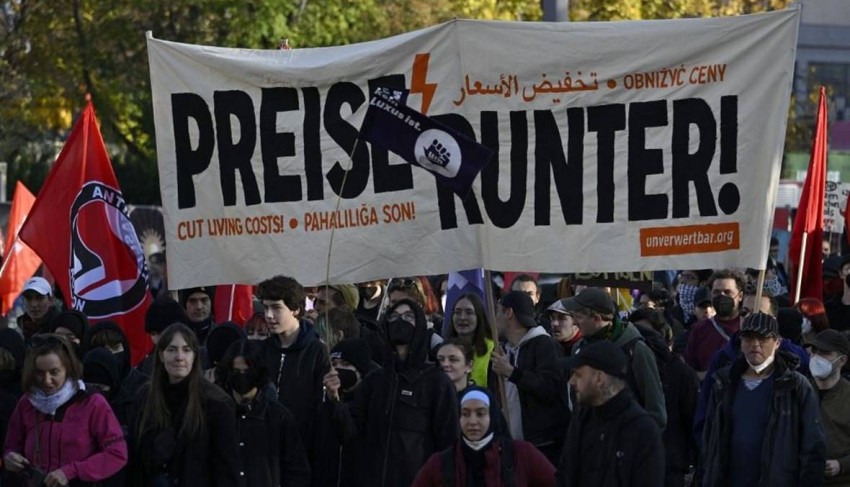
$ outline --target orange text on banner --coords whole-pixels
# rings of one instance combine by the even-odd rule
[[[739,222],[729,223],[646,228],[640,230],[641,256],[660,256],[724,251],[740,248]]]

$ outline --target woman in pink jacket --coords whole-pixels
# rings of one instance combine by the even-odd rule
[[[22,384],[25,394],[19,401],[10,419],[5,444],[4,459],[7,470],[25,475],[30,485],[63,486],[87,486],[108,478],[120,470],[127,462],[127,447],[122,429],[103,395],[89,392],[81,380],[83,369],[69,341],[57,335],[38,335],[31,340],[33,346],[25,359]]]
[[[555,481],[555,469],[545,456],[530,443],[519,440],[511,440],[504,418],[495,399],[489,390],[472,385],[463,392],[460,399],[460,428],[463,436],[455,445],[445,451],[433,454],[418,473],[412,487],[456,487],[477,486],[500,487],[552,487]]]

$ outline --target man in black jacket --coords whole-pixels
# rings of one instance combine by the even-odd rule
[[[627,364],[626,358],[620,348],[609,341],[605,340],[588,344],[567,361],[572,372],[570,383],[580,407],[571,422],[559,465],[558,486],[630,487],[643,486],[662,487],[665,479],[664,452],[660,432],[654,421],[637,403],[626,384]]]
[[[508,422],[512,438],[528,441],[540,450],[552,463],[556,465],[569,421],[569,411],[566,382],[559,360],[558,344],[536,323],[533,300],[522,291],[511,291],[501,298],[497,308],[496,320],[500,333],[505,340],[504,353],[492,353],[491,360],[493,371],[505,378],[505,389],[508,405]]]
[[[761,486],[780,487],[823,485],[825,464],[825,440],[819,417],[817,395],[806,378],[794,370],[797,358],[779,351],[780,339],[776,319],[764,313],[755,313],[745,318],[740,331],[741,355],[731,364],[721,369],[714,375],[703,434],[703,486]]]
[[[303,443],[313,470],[323,467],[314,464],[315,434],[314,426],[316,414],[323,399],[323,378],[330,368],[328,354],[311,325],[301,320],[305,301],[304,288],[292,277],[276,276],[258,284],[258,294],[262,302],[270,335],[268,339],[263,342],[261,356],[269,371],[271,380],[276,389],[278,401],[294,415],[299,425]]]

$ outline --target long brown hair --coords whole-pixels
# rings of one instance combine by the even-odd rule
[[[484,356],[487,352],[487,344],[485,339],[492,339],[492,331],[480,296],[474,293],[467,293],[458,297],[454,304],[455,308],[459,301],[464,300],[468,300],[472,305],[476,315],[477,323],[475,330],[473,332],[470,344],[477,356]],[[451,312],[451,326],[448,327],[447,338],[459,337],[455,328],[453,310],[447,310],[447,313]]]
[[[188,384],[188,401],[185,413],[178,434],[185,438],[196,438],[204,428],[204,414],[202,406],[203,392],[203,379],[200,368],[200,346],[196,335],[185,325],[181,323],[176,323],[169,326],[163,331],[158,340],[153,353],[153,370],[147,399],[143,407],[141,418],[138,428],[139,438],[149,431],[159,432],[168,429],[171,424],[171,413],[167,406],[164,393],[164,387],[168,384],[169,378],[161,356],[177,334],[181,335],[194,354],[192,366],[187,378]]]

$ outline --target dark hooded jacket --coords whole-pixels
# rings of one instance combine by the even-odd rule
[[[299,425],[302,441],[313,469],[322,467],[314,464],[315,434],[316,415],[324,397],[323,380],[325,375],[330,369],[329,357],[324,344],[321,343],[313,327],[302,320],[296,341],[290,347],[282,347],[279,336],[273,335],[264,341],[261,350],[261,357],[268,369],[271,381],[276,389],[278,401],[293,414]]]
[[[17,403],[21,395],[21,374],[26,352],[25,344],[20,333],[12,328],[0,329],[0,347],[9,351],[15,360],[15,369],[0,371],[0,438],[6,438],[8,424]],[[0,475],[0,483],[5,487],[22,485],[21,478],[8,472],[4,469]]]
[[[349,434],[356,434],[365,441],[366,450],[362,484],[377,487],[409,487],[418,471],[432,454],[453,445],[459,434],[456,388],[446,374],[435,365],[426,363],[429,347],[426,320],[423,311],[415,302],[406,299],[397,302],[388,312],[405,303],[415,312],[416,318],[413,336],[406,358],[400,360],[394,348],[388,345],[384,367],[368,375],[359,386],[353,402],[339,407],[347,409],[349,421]],[[386,318],[380,323],[383,334],[388,337],[389,324]]]
[[[571,421],[561,458],[557,485],[568,487],[660,487],[664,485],[664,450],[660,432],[655,422],[639,405],[633,396],[629,387],[625,388],[601,406],[580,408]]]
[[[773,397],[760,455],[760,480],[756,487],[811,486],[824,485],[825,437],[820,423],[818,397],[807,379],[789,366],[797,359],[792,355],[777,349],[774,364],[774,384]],[[712,391],[708,406],[703,439],[703,473],[702,486],[728,485],[730,440],[733,405],[736,391],[748,364],[743,356],[739,356],[733,363],[719,370],[710,385]]]
[[[206,368],[216,367],[225,354],[225,352],[231,344],[246,338],[245,330],[233,322],[224,322],[214,327],[208,334],[205,345],[207,362]]]
[[[111,330],[120,334],[124,351],[113,355],[118,361],[118,370],[120,385],[112,395],[109,401],[114,410],[119,423],[127,432],[128,423],[127,410],[133,402],[137,394],[150,378],[131,365],[130,348],[129,342],[122,328],[117,324],[111,321],[102,321],[90,327],[82,341],[81,348],[89,353],[92,349],[92,337],[100,331],[105,330]]]
[[[117,405],[112,402],[112,398],[120,392],[121,384],[118,365],[114,354],[105,348],[98,347],[89,351],[83,359],[84,381],[88,384],[95,383],[110,386],[110,392],[104,394],[126,435],[127,431],[126,422],[127,411],[123,405]],[[123,487],[126,482],[126,468],[122,468],[119,472],[107,479],[100,481],[99,486],[104,487]]]

